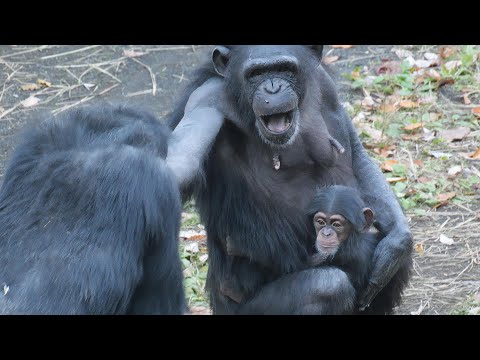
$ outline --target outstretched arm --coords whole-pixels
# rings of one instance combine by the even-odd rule
[[[376,248],[373,259],[373,270],[367,288],[360,298],[360,310],[364,310],[374,298],[389,282],[407,257],[411,254],[413,243],[412,235],[403,212],[397,199],[389,186],[380,170],[373,162],[363,147],[354,128],[352,123],[345,114],[352,148],[353,169],[361,190],[367,203],[372,207],[376,214],[379,230],[385,235]]]
[[[223,124],[224,118],[229,116],[228,111],[224,111],[225,105],[223,86],[223,81],[218,78],[212,78],[194,91],[190,96],[185,108],[184,116],[173,132],[169,142],[167,159],[167,163],[175,175],[179,184],[180,190],[184,189],[201,171],[202,164]]]

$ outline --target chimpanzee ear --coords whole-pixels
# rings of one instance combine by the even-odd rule
[[[323,53],[323,45],[310,45],[310,47],[317,55],[319,59],[322,59]]]
[[[221,46],[217,46],[213,51],[212,55],[212,59],[214,66],[215,70],[220,76],[224,77],[225,75],[225,71],[228,63],[230,51],[227,47]]]
[[[365,220],[365,224],[362,230],[362,233],[364,233],[368,232],[370,228],[373,224],[374,220],[374,213],[372,209],[368,208],[365,208],[362,210],[364,215]]]

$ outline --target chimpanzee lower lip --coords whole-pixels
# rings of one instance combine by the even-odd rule
[[[294,119],[294,110],[289,111],[281,113],[275,113],[275,114],[259,116],[261,120],[262,124],[267,132],[271,134],[277,135],[281,135],[289,131],[293,123]]]

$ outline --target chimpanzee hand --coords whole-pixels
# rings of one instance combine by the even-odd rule
[[[192,93],[186,105],[184,115],[182,119],[175,129],[169,141],[169,146],[167,158],[167,163],[174,173],[181,188],[188,185],[191,180],[199,173],[203,160],[208,153],[226,117],[233,118],[233,112],[229,111],[223,90],[223,80],[217,78],[213,78],[206,82]]]

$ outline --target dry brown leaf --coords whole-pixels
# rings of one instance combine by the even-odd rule
[[[480,118],[480,107],[476,107],[471,110],[471,111],[473,115],[479,118]]]
[[[438,81],[436,85],[438,86],[436,87],[440,87],[448,84],[454,84],[455,82],[456,81],[452,78],[442,78],[442,79]]]
[[[422,161],[418,159],[413,161],[415,165],[416,165],[420,167],[424,167],[424,165],[423,161]]]
[[[443,47],[441,48],[440,49],[440,56],[443,60],[444,59],[448,58],[456,53],[456,49],[448,47]]]
[[[413,131],[419,129],[423,127],[423,123],[411,123],[413,124],[406,125],[404,128],[404,130],[409,131]]]
[[[471,104],[471,100],[469,99],[468,94],[464,94],[463,99],[464,99],[464,103],[465,105],[469,105]]]
[[[421,256],[425,255],[424,254],[424,248],[423,244],[419,243],[418,243],[416,244],[415,245],[415,251]]]
[[[461,127],[457,128],[448,130],[440,131],[437,136],[438,137],[450,142],[462,140],[470,133],[470,129],[466,127]]]
[[[207,237],[208,236],[204,235],[198,234],[200,235],[194,235],[186,239],[186,240],[191,241],[203,241],[207,239]]]
[[[34,106],[40,102],[40,99],[32,95],[32,96],[29,97],[21,102],[22,106],[26,108]]]
[[[354,79],[355,80],[360,78],[361,76],[360,71],[354,71],[356,70],[352,71],[350,75],[351,75],[352,79]]]
[[[376,73],[377,75],[390,74],[399,74],[401,71],[400,61],[387,61],[382,64],[376,69]]]
[[[44,87],[51,87],[51,83],[45,80],[41,79],[37,79],[37,84],[38,84]]]
[[[437,195],[437,200],[442,203],[448,201],[452,199],[456,196],[456,192],[448,192],[450,193],[445,193]]]
[[[480,148],[478,148],[475,152],[468,156],[471,158],[474,159],[480,159]]]
[[[387,158],[393,155],[396,149],[396,145],[391,145],[386,147],[380,148],[374,148],[373,151],[377,154],[385,158]]]
[[[414,141],[419,140],[422,136],[421,134],[417,133],[413,134],[404,134],[400,137],[404,140],[409,141]]]
[[[339,57],[340,56],[327,56],[323,58],[323,62],[327,65],[331,64],[337,61],[338,61]]]
[[[348,49],[353,47],[353,45],[329,45],[333,48]]]
[[[392,113],[397,112],[398,109],[397,108],[395,105],[396,104],[382,104],[379,108],[380,111],[386,113]]]
[[[40,85],[33,83],[28,83],[30,84],[25,84],[21,86],[21,89],[24,91],[32,91],[40,89]]]
[[[419,177],[417,180],[418,183],[424,184],[428,183],[432,181],[432,179],[425,177]]]
[[[419,106],[418,102],[416,102],[409,100],[402,100],[404,101],[400,101],[399,106],[403,108],[415,108],[419,107]]]
[[[387,178],[387,182],[392,183],[402,182],[407,180],[407,178],[405,177],[393,177],[391,178]]]
[[[393,160],[388,160],[382,163],[380,167],[383,171],[388,172],[392,172],[393,170],[393,165],[398,164],[398,160],[395,160],[391,159]]]

